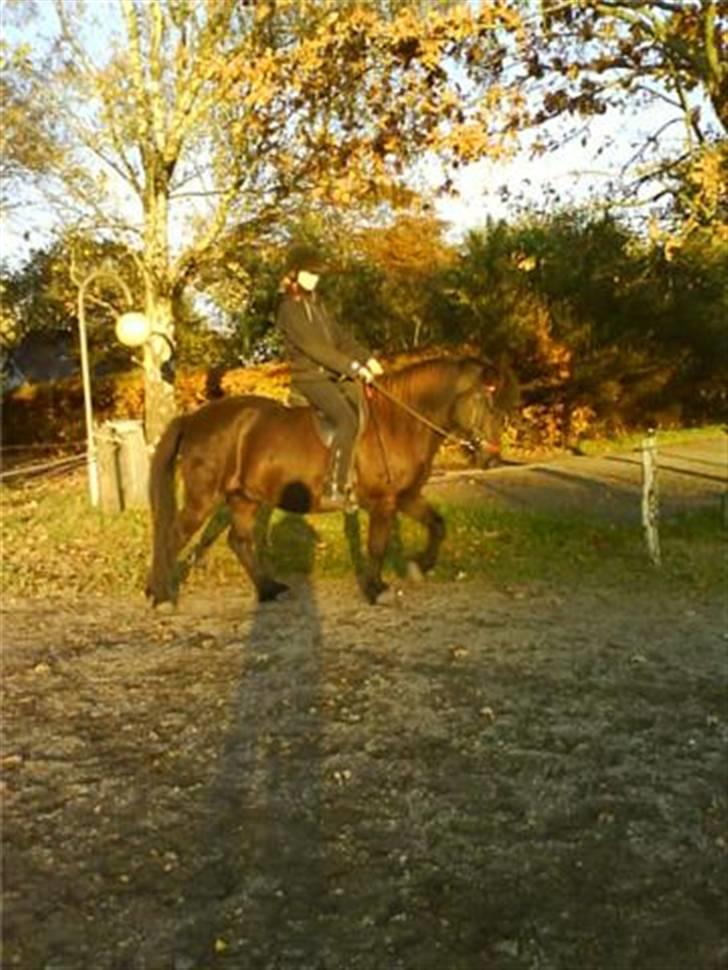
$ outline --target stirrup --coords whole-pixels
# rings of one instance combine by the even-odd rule
[[[353,485],[346,486],[344,493],[344,510],[346,514],[353,514],[357,512],[359,508],[355,489]]]
[[[347,487],[343,493],[336,487],[330,491],[324,493],[321,497],[318,504],[317,511],[321,512],[338,511],[342,511],[347,514],[353,514],[358,511],[358,506],[355,493],[352,487]]]

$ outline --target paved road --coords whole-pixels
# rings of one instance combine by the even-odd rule
[[[508,466],[483,472],[447,472],[434,476],[428,490],[430,494],[463,498],[470,496],[504,502],[513,507],[532,508],[546,511],[564,509],[625,522],[640,521],[641,457],[639,451],[595,457],[566,457],[542,462]],[[683,444],[658,446],[658,480],[662,516],[708,507],[725,507],[728,493],[728,434]]]

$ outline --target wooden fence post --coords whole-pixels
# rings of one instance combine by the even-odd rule
[[[122,508],[141,507],[147,506],[148,499],[149,456],[142,422],[137,420],[116,420],[108,423],[113,429],[117,442]]]
[[[116,420],[105,422],[96,435],[98,463],[100,508],[103,512],[117,513],[127,508],[145,506],[148,501],[149,456],[142,422],[137,420]]]
[[[648,554],[653,565],[657,566],[661,565],[661,558],[658,527],[659,511],[659,498],[657,476],[657,448],[656,437],[654,429],[649,429],[647,435],[643,440],[641,445],[642,463],[642,522],[644,530]]]
[[[95,431],[99,494],[99,509],[105,513],[119,513],[122,508],[122,501],[118,463],[118,449],[115,437],[108,427],[108,423],[105,423],[100,430]]]

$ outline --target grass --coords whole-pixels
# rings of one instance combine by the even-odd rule
[[[487,504],[450,505],[437,503],[447,522],[448,534],[432,579],[444,583],[481,577],[496,588],[542,580],[562,584],[603,584],[624,589],[668,584],[682,591],[709,592],[724,588],[728,579],[727,535],[717,508],[661,523],[662,567],[656,570],[648,562],[640,529],[573,516],[514,511]],[[52,596],[139,593],[143,588],[149,553],[148,511],[134,509],[110,517],[90,508],[82,480],[0,490],[2,506],[2,588],[5,596]],[[268,557],[277,575],[312,571],[318,579],[350,576],[353,562],[339,516],[312,516],[305,519],[275,511],[270,522]],[[240,567],[221,537],[189,575],[188,586],[244,583]],[[388,575],[405,575],[407,555],[422,546],[424,534],[416,524],[401,519],[394,534],[386,564]],[[366,543],[366,515],[360,515],[360,542]],[[224,517],[216,525],[223,529]]]
[[[451,578],[454,569],[472,576],[483,575],[493,582],[512,583],[547,579],[563,584],[592,582],[629,586],[656,582],[684,584],[694,589],[710,589],[726,581],[726,533],[722,531],[718,508],[662,523],[660,531],[664,565],[658,571],[649,563],[641,530],[630,526],[589,520],[573,514],[522,513],[510,510],[479,507],[465,509],[452,507],[447,513],[450,529],[449,556],[444,556],[438,571],[446,578]]]
[[[585,439],[580,442],[580,450],[586,455],[596,456],[617,451],[625,452],[640,448],[645,435],[645,431],[631,433],[610,438],[601,438],[593,440]],[[706,425],[696,428],[670,429],[661,430],[657,428],[656,435],[658,446],[684,444],[703,439],[712,439],[726,434],[726,427],[722,425]]]

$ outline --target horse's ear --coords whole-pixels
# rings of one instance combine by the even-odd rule
[[[507,413],[513,411],[520,405],[521,399],[520,388],[516,377],[506,357],[502,357],[499,362],[499,371],[494,398],[494,403],[497,409]]]

